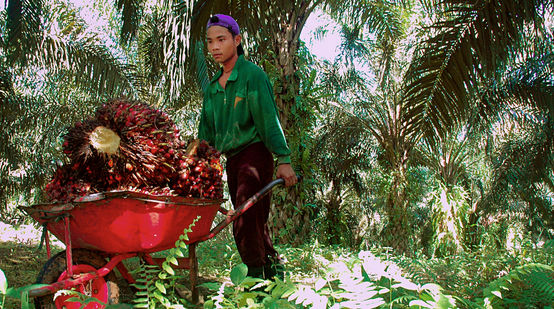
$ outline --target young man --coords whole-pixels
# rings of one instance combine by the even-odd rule
[[[290,163],[290,153],[279,121],[271,84],[265,72],[259,67],[244,59],[239,26],[232,17],[220,13],[211,17],[207,24],[207,47],[214,60],[221,65],[221,69],[215,76],[205,92],[199,128],[198,138],[207,141],[227,157],[226,169],[228,185],[232,203],[237,208],[272,180],[274,171],[274,154],[277,158],[277,166],[276,177],[284,179],[286,187],[293,185],[298,181]],[[233,231],[237,247],[242,260],[248,267],[248,276],[270,279],[277,274],[282,278],[282,274],[276,271],[280,262],[278,255],[272,244],[267,223],[270,207],[270,195],[269,194],[233,222]]]

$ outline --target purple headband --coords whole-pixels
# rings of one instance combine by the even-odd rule
[[[222,14],[216,14],[211,17],[208,21],[206,29],[210,28],[212,26],[221,26],[228,29],[235,35],[236,35],[240,34],[240,30],[237,22],[230,16]]]

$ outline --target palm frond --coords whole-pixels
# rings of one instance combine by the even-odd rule
[[[313,152],[312,159],[320,165],[320,170],[328,182],[333,182],[351,185],[354,190],[359,191],[363,188],[361,175],[358,171],[363,170],[369,166],[371,161],[369,153],[371,149],[368,145],[370,145],[367,133],[363,127],[359,126],[358,120],[346,114],[340,113],[336,113],[327,120],[321,132],[316,138],[314,148],[318,150]]]
[[[350,25],[363,26],[370,32],[379,34],[379,36],[390,38],[398,37],[404,33],[402,23],[399,15],[401,7],[405,6],[405,3],[397,3],[394,1],[383,0],[375,1],[330,1],[324,2],[324,8],[337,20],[341,20]]]
[[[25,55],[28,51],[36,49],[41,40],[42,28],[41,17],[43,14],[43,0],[9,0],[7,5],[6,28],[7,32],[4,46],[8,60],[12,64],[18,62],[25,65]]]
[[[41,195],[41,191],[33,188],[42,188],[47,182],[53,167],[53,163],[59,159],[55,154],[54,148],[57,142],[56,138],[64,126],[60,118],[66,117],[65,108],[60,105],[13,94],[4,98],[1,110],[1,115],[10,115],[2,118],[1,125],[5,128],[5,132],[0,139],[1,144],[0,151],[0,183],[2,187],[0,191],[0,198],[3,202],[0,209],[5,210],[8,202],[15,196],[25,197],[27,201],[39,202]]]
[[[356,26],[351,27],[345,24],[343,24],[341,28],[341,37],[340,52],[339,57],[342,56],[344,57],[344,62],[348,65],[354,66],[354,59],[364,59],[365,56],[369,54],[369,48],[366,46],[368,42],[366,42],[361,34],[362,29],[360,27]]]
[[[444,185],[451,187],[457,185],[464,184],[461,182],[469,180],[468,170],[471,165],[470,158],[468,143],[469,144],[468,136],[460,132],[460,130],[453,130],[453,133],[445,137],[436,136],[425,138],[419,146],[413,158],[415,164],[420,164],[424,166],[429,167],[431,171],[436,172],[438,177]]]
[[[143,12],[146,1],[144,0],[117,0],[116,4],[117,8],[121,13],[121,16],[123,20],[120,33],[120,40],[123,45],[127,44],[135,38],[140,24],[143,16]]]
[[[547,2],[538,0],[534,1],[513,0],[505,1],[477,1],[473,3],[453,0],[441,3],[447,10],[440,14],[441,19],[425,30],[432,34],[419,48],[405,77],[406,85],[405,100],[410,101],[411,110],[407,114],[412,130],[423,130],[428,134],[444,134],[447,129],[463,119],[467,119],[468,113],[473,107],[472,102],[477,101],[476,90],[486,78],[496,78],[498,73],[506,64],[512,50],[516,50],[527,33],[525,27],[530,23],[538,34],[544,29],[543,16]]]
[[[75,12],[69,12],[70,8],[65,5],[56,4],[48,9],[52,11],[43,10],[41,1],[31,0],[22,1],[18,0],[9,1],[10,12],[7,17],[8,33],[7,45],[5,47],[8,63],[18,63],[23,67],[29,64],[73,77],[77,81],[99,95],[124,95],[133,96],[133,67],[126,64],[112,55],[111,51],[91,35],[83,32],[81,28],[74,26],[80,23],[75,18]],[[69,25],[60,32],[51,34],[46,31],[58,22],[59,15],[70,18]],[[44,24],[41,18],[45,19]]]
[[[396,49],[400,40],[405,36],[406,31],[402,14],[402,8],[404,4],[380,0],[382,1],[357,1],[335,2],[326,2],[325,5],[333,18],[342,24],[342,35],[341,54],[345,55],[347,61],[351,63],[353,58],[362,59],[375,63],[375,73],[378,77],[379,85],[382,86],[386,83],[391,71]],[[366,38],[370,33],[375,35],[375,42],[372,42]],[[379,52],[373,52],[375,48]],[[379,60],[375,61],[376,56]],[[369,49],[371,45],[373,49]]]
[[[552,104],[554,100],[554,54],[553,50],[542,50],[535,55],[531,55],[520,63],[515,65],[502,76],[501,81],[485,91],[483,95],[483,100],[487,106],[498,107],[490,110],[492,113],[488,114],[483,111],[482,114],[488,116],[496,114],[501,106],[496,102],[503,102],[509,105],[519,105],[537,109],[547,115],[554,112]]]
[[[511,209],[513,213],[520,213],[527,214],[529,229],[535,232],[545,231],[547,237],[554,221],[552,205],[552,180],[550,174],[554,166],[554,126],[551,119],[540,121],[533,126],[527,126],[517,131],[511,138],[502,144],[497,153],[492,156],[493,171],[491,184],[486,193],[477,206],[478,211],[483,215],[498,211],[498,207],[509,211],[512,207],[511,202],[518,199],[523,202],[518,209]]]
[[[54,37],[46,37],[42,44],[42,52],[34,56],[36,62],[56,72],[63,72],[67,75],[74,77],[75,81],[89,89],[93,92],[100,96],[104,95],[110,97],[125,95],[131,97],[136,96],[133,83],[135,79],[133,66],[124,63],[118,59],[105,47],[92,43],[87,40],[75,41],[67,41]]]

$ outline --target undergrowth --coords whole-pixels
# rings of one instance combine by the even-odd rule
[[[463,252],[443,258],[427,258],[423,256],[409,258],[392,255],[386,248],[376,248],[368,251],[352,252],[343,248],[325,246],[315,242],[298,247],[277,246],[278,250],[287,262],[285,280],[270,281],[246,277],[247,269],[240,261],[230,235],[223,234],[221,237],[207,241],[197,248],[201,276],[214,279],[201,285],[204,290],[204,308],[534,308],[552,308],[554,301],[554,240],[539,247],[529,241],[521,240],[512,250],[499,250],[492,247],[484,246],[472,252]],[[191,225],[176,244],[176,248],[164,252],[166,259],[161,268],[140,263],[134,273],[138,283],[134,286],[138,291],[132,304],[121,304],[107,308],[198,308],[180,295],[176,289],[185,289],[183,277],[189,274],[172,269],[177,259],[186,253],[186,237]],[[0,271],[0,304],[6,304],[9,298],[23,297],[30,286],[16,288],[8,286],[7,278]],[[21,301],[21,308],[33,308],[30,301]],[[92,301],[74,293],[84,304]]]

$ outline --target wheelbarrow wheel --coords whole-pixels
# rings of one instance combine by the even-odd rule
[[[117,304],[119,300],[119,290],[114,272],[112,271],[104,277],[95,279],[90,281],[89,289],[94,291],[89,291],[91,295],[108,304]],[[74,273],[83,273],[97,270],[106,264],[106,260],[96,251],[85,249],[74,249],[72,252],[72,258],[74,267]],[[66,252],[62,251],[48,260],[37,277],[37,283],[44,284],[51,284],[57,282],[66,270]],[[53,309],[57,308],[54,299],[54,294],[47,295],[35,298],[35,309]],[[101,308],[95,305],[99,303],[94,303],[85,308]],[[60,296],[57,301],[59,307],[61,308],[60,303]],[[81,307],[76,304],[76,308]],[[79,291],[79,287],[75,288]],[[65,299],[70,298],[66,296]]]

